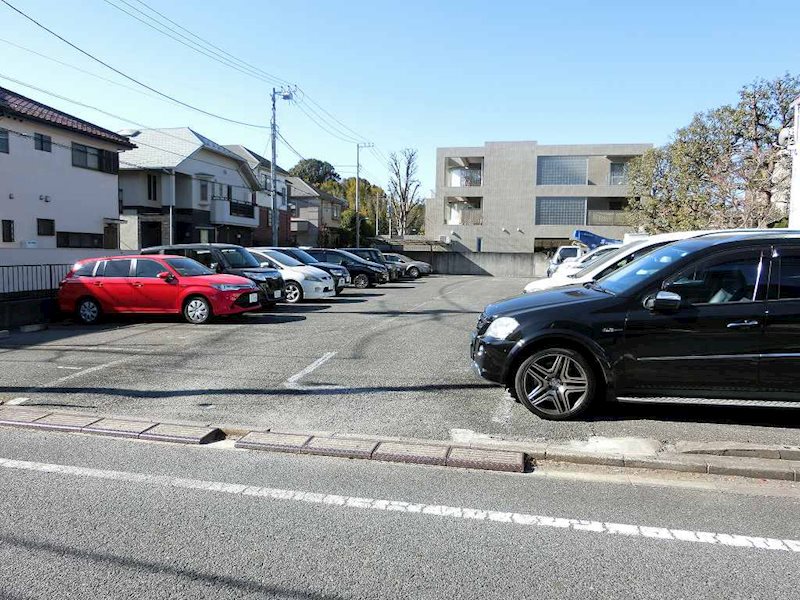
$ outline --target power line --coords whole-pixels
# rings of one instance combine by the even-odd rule
[[[280,132],[278,132],[277,135],[279,139],[283,142],[283,144],[297,156],[302,160],[307,160],[284,138]]]
[[[240,125],[262,129],[270,129],[267,126],[244,122],[228,118],[197,107],[182,101],[174,97],[160,91],[138,80],[98,58],[89,52],[79,47],[16,7],[6,0],[0,0],[4,4],[37,26],[86,56],[134,83],[187,108],[195,111],[221,120]]]

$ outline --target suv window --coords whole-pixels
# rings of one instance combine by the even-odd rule
[[[716,304],[738,302],[754,302],[761,268],[761,251],[754,249],[731,253],[727,253],[722,256],[694,263],[665,282],[663,286],[664,290],[677,293],[686,301],[692,304]]]
[[[779,249],[775,252],[780,257],[773,264],[773,269],[770,281],[768,299],[773,300],[796,299],[800,299],[800,249]]]
[[[157,278],[159,273],[166,271],[166,268],[157,261],[148,259],[136,259],[135,276],[143,278]]]
[[[344,262],[344,257],[338,253],[327,251],[329,252],[325,252],[325,262],[334,263],[332,264],[342,265]]]
[[[132,260],[128,259],[122,259],[120,260],[112,260],[106,261],[103,276],[106,277],[126,277],[130,276]]]
[[[207,267],[210,267],[213,262],[215,262],[213,258],[212,251],[207,249],[186,249],[185,252],[185,256],[194,260],[202,264]]]

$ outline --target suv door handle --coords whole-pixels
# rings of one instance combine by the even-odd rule
[[[747,320],[743,321],[733,322],[727,324],[727,328],[732,329],[750,328],[755,327],[759,325],[759,321],[755,320]]]

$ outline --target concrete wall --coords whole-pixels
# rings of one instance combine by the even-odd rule
[[[426,205],[426,238],[436,240],[443,236],[451,238],[453,251],[477,251],[477,238],[481,238],[482,252],[516,252],[527,253],[535,251],[537,238],[567,239],[576,228],[584,228],[606,237],[622,237],[630,228],[622,226],[592,225],[535,225],[535,203],[538,196],[569,196],[593,198],[627,198],[627,186],[608,186],[611,157],[628,157],[643,153],[651,145],[645,144],[618,144],[550,146],[540,145],[533,141],[518,142],[487,142],[481,147],[450,147],[437,149],[436,194]],[[586,185],[536,186],[537,157],[562,155],[588,156],[588,180]],[[445,225],[445,206],[449,197],[481,197],[482,225]],[[483,160],[481,186],[453,187],[447,176],[447,159],[451,157],[468,157]]]
[[[471,253],[403,250],[403,254],[415,259],[430,263],[435,273],[459,275],[482,275],[504,277],[540,277],[546,274],[548,259],[544,253],[492,252]]]
[[[25,241],[36,241],[39,248],[56,248],[57,236],[39,236],[37,230],[37,218],[54,219],[56,231],[102,234],[104,230],[104,218],[119,219],[118,175],[72,166],[71,142],[117,152],[117,147],[107,142],[47,125],[8,117],[0,117],[0,127],[9,130],[9,153],[0,153],[0,216],[14,221],[15,241],[7,243],[0,242],[0,248],[20,247]],[[52,137],[51,152],[35,150],[33,137],[36,132]],[[39,197],[49,197],[47,202]]]
[[[132,254],[136,252],[111,249],[73,249],[69,248],[45,249],[5,248],[0,248],[0,266],[15,265],[67,264],[72,264],[78,260],[86,258],[109,256],[120,254]]]

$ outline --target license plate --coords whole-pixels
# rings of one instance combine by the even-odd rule
[[[341,286],[345,285],[346,281],[345,278],[342,278],[338,279],[338,281],[339,286]]]
[[[277,298],[281,298],[282,294],[280,290],[274,292],[274,297]]]
[[[249,303],[256,303],[258,300],[258,294],[256,293],[252,293],[250,294],[249,295]]]

